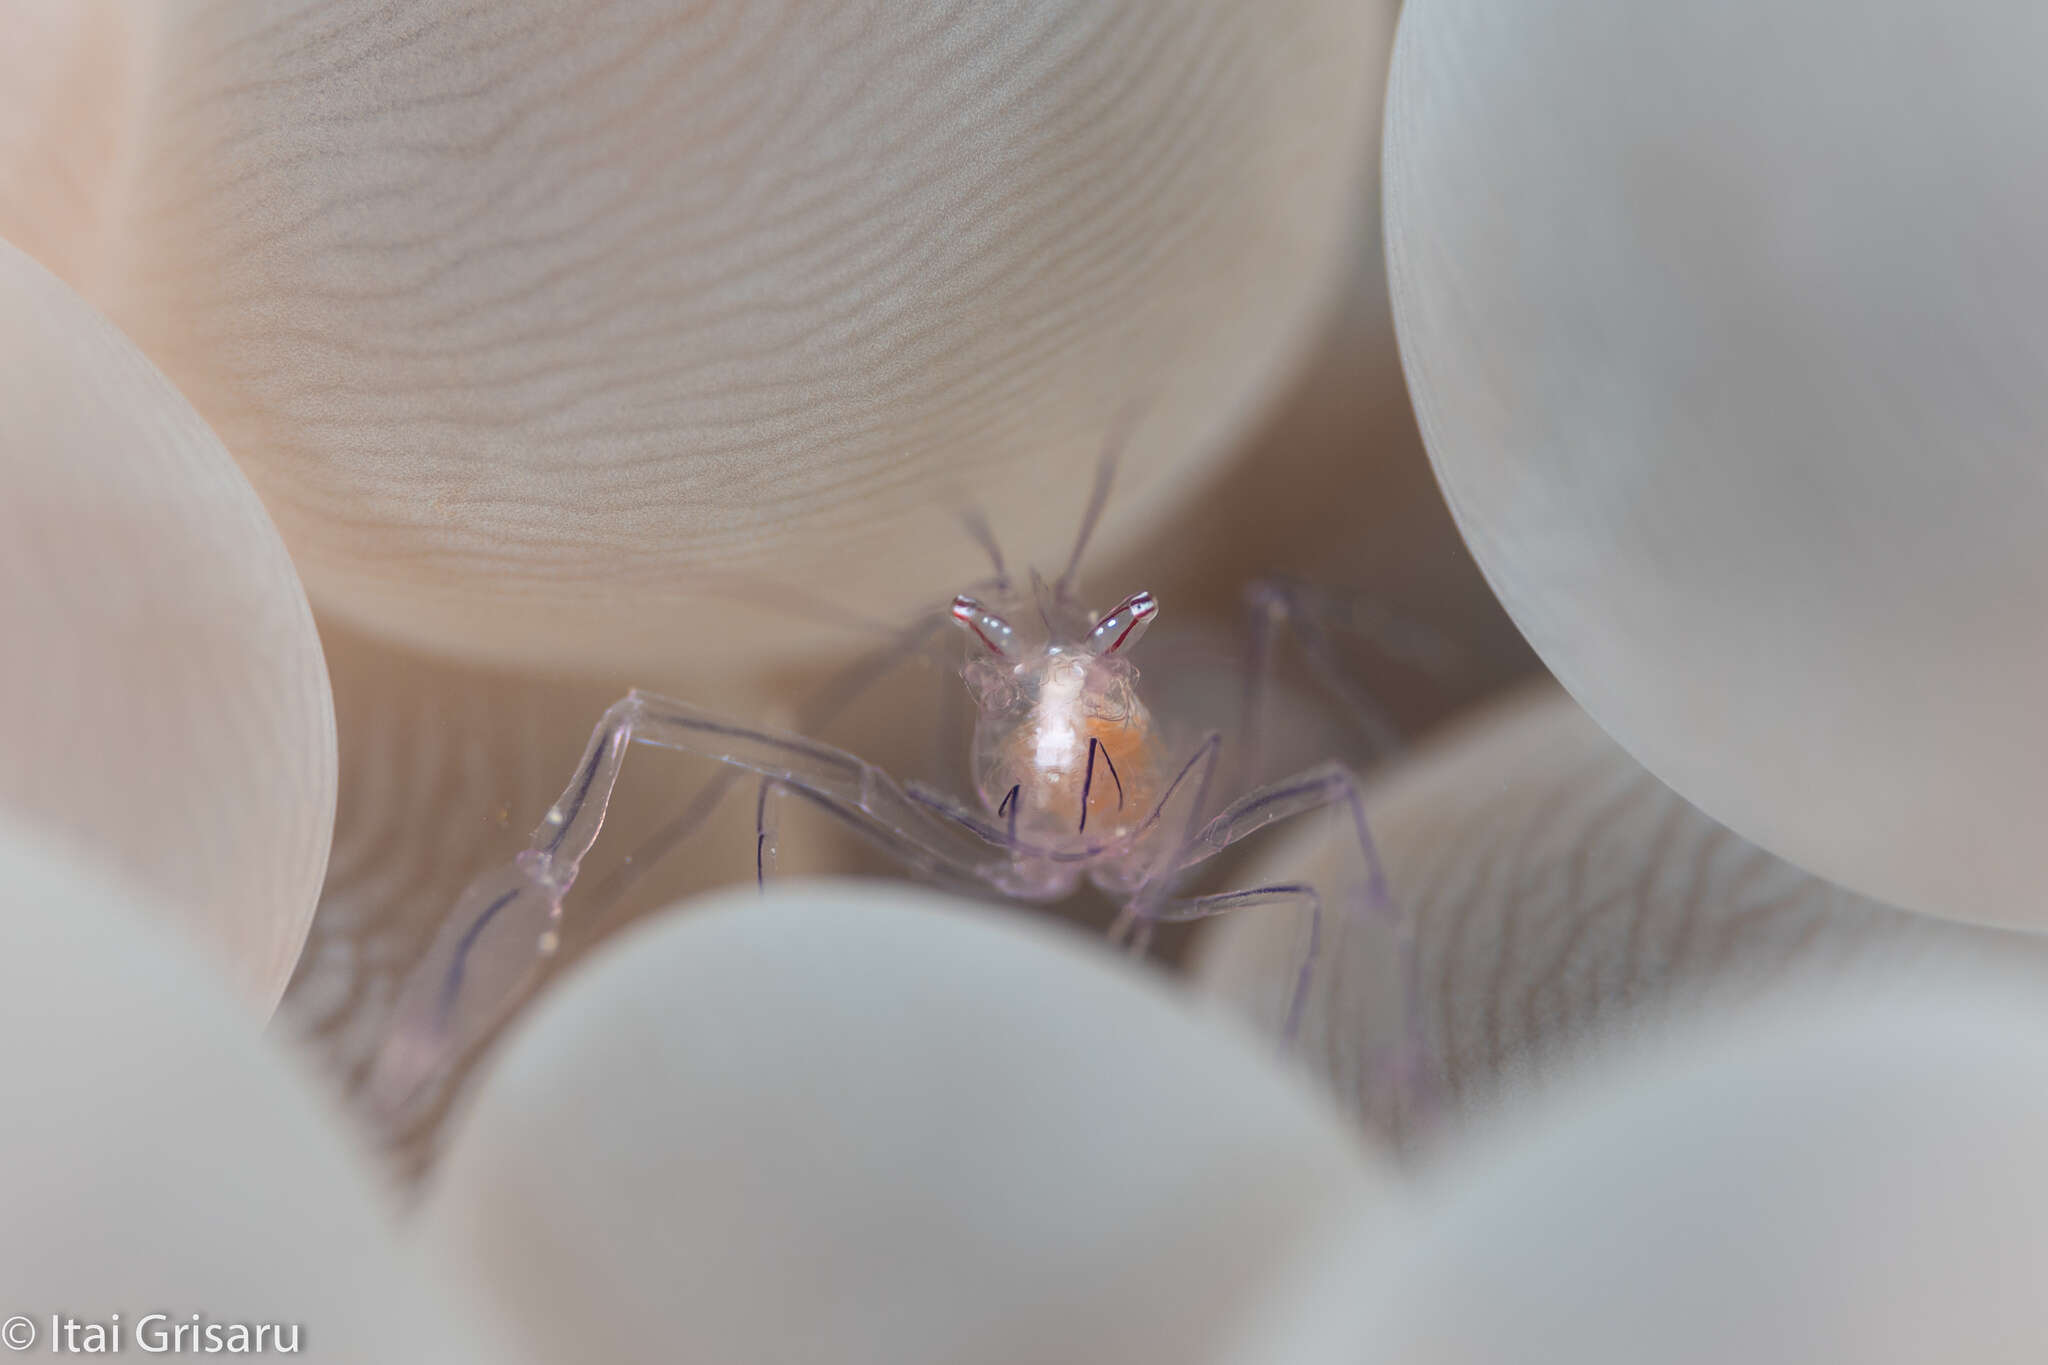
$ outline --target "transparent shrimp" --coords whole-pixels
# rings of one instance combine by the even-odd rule
[[[1117,444],[1105,455],[1068,563],[1055,581],[1012,582],[985,521],[968,521],[995,566],[992,578],[866,661],[809,708],[800,728],[814,728],[944,622],[966,637],[963,680],[977,710],[971,756],[974,803],[917,782],[903,784],[854,754],[799,734],[746,723],[638,690],[607,709],[571,782],[522,853],[469,886],[401,991],[389,1036],[371,1071],[370,1100],[384,1122],[397,1124],[450,1068],[487,1039],[536,984],[558,943],[563,902],[600,830],[627,750],[636,743],[694,753],[726,768],[684,815],[630,858],[636,876],[692,828],[738,777],[757,777],[755,869],[765,884],[777,849],[776,802],[792,794],[845,820],[915,876],[1034,903],[1062,900],[1087,879],[1120,906],[1111,939],[1142,953],[1155,927],[1259,907],[1292,907],[1307,914],[1308,942],[1282,1028],[1289,1043],[1299,1030],[1330,907],[1318,887],[1289,882],[1187,897],[1180,887],[1204,862],[1271,824],[1324,809],[1342,816],[1365,873],[1340,899],[1344,913],[1391,926],[1402,961],[1408,1043],[1401,1074],[1420,1076],[1423,1032],[1413,923],[1390,894],[1356,775],[1329,762],[1213,806],[1225,740],[1213,730],[1179,752],[1169,748],[1140,694],[1132,654],[1160,609],[1156,598],[1141,590],[1102,614],[1085,608],[1073,579],[1110,491]],[[1237,774],[1257,773],[1257,722],[1276,631],[1292,627],[1317,676],[1328,676],[1369,735],[1387,728],[1379,713],[1341,687],[1319,623],[1346,626],[1305,590],[1275,583],[1252,592],[1254,640]]]

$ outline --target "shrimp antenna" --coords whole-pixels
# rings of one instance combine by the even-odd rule
[[[1007,590],[1010,581],[1001,551],[986,515],[980,507],[966,504],[957,511],[961,521],[968,534],[984,551],[991,561],[997,586]]]
[[[1125,408],[1117,417],[1099,460],[1091,495],[1067,564],[1055,585],[1055,595],[1061,599],[1067,598],[1082,558],[1108,498],[1118,462],[1135,424],[1137,409],[1134,405]]]

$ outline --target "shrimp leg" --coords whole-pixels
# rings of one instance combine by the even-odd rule
[[[467,887],[399,991],[385,1040],[373,1063],[367,1086],[369,1104],[380,1120],[393,1126],[406,1118],[431,1081],[491,1034],[537,984],[545,962],[552,955],[564,888],[540,875],[531,848],[510,862],[480,875]]]
[[[1309,940],[1283,1030],[1283,1044],[1291,1046],[1298,1036],[1322,936],[1323,904],[1319,891],[1306,884],[1280,884],[1190,898],[1167,901],[1154,912],[1152,920],[1163,923],[1185,922],[1207,918],[1235,910],[1275,904],[1300,904],[1307,909],[1310,917]]]
[[[1264,715],[1282,631],[1293,640],[1313,681],[1339,702],[1375,758],[1391,755],[1404,747],[1400,729],[1384,707],[1354,679],[1339,658],[1331,638],[1333,631],[1367,640],[1379,655],[1443,681],[1454,678],[1457,649],[1432,631],[1402,619],[1376,603],[1351,594],[1277,578],[1252,584],[1244,596],[1249,615],[1249,646],[1240,720],[1240,771],[1234,781],[1246,786],[1262,778]]]
[[[393,1027],[370,1075],[370,1102],[388,1122],[400,1120],[440,1072],[486,1040],[520,1002],[555,948],[562,903],[602,826],[628,749],[634,743],[689,752],[760,776],[779,790],[802,796],[851,824],[912,871],[943,882],[1003,887],[1012,864],[967,830],[933,820],[883,770],[842,750],[792,734],[742,724],[678,701],[635,691],[606,710],[569,785],[513,864],[491,870],[471,884],[400,992]],[[762,848],[772,841],[764,808],[758,828]]]
[[[762,778],[759,784],[756,807],[755,867],[757,887],[765,892],[765,884],[778,854],[778,800],[781,790],[772,778]]]
[[[1366,819],[1360,781],[1344,766],[1329,762],[1254,791],[1232,803],[1191,837],[1163,874],[1137,893],[1126,913],[1155,922],[1171,917],[1176,903],[1165,899],[1163,889],[1169,882],[1237,842],[1277,822],[1340,804],[1344,806],[1367,871],[1362,893],[1349,899],[1354,913],[1365,919],[1379,919],[1391,927],[1399,957],[1403,1042],[1395,1063],[1410,1098],[1425,1106],[1431,1098],[1426,1072],[1426,1031],[1422,1008],[1419,948],[1413,914],[1391,895],[1383,864]],[[1308,958],[1298,975],[1287,1011],[1291,1037],[1304,1010],[1320,936],[1320,923],[1312,924]],[[1216,911],[1232,908],[1219,902]]]
[[[641,842],[595,890],[592,904],[578,913],[596,939],[610,932],[629,889],[699,828],[744,774],[742,769],[727,766],[706,781],[682,811]],[[801,734],[815,733],[832,722],[847,706],[877,684],[905,660],[927,649],[932,635],[950,618],[934,612],[916,620],[879,648],[865,654],[830,679],[800,707],[792,729]],[[767,853],[774,853],[773,827],[756,832],[768,834]],[[765,868],[773,869],[772,855]]]

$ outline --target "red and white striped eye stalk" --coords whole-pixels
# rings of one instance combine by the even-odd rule
[[[1009,624],[972,597],[962,594],[953,599],[951,615],[956,624],[979,640],[994,655],[1005,658],[1012,658],[1015,632]]]
[[[1157,601],[1150,593],[1141,591],[1129,597],[1094,626],[1087,635],[1085,643],[1090,652],[1099,656],[1115,654],[1135,644],[1158,611]]]

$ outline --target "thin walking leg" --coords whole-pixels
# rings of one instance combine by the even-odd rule
[[[635,691],[606,711],[569,786],[513,863],[487,872],[466,890],[426,954],[401,989],[390,1034],[370,1073],[370,1101],[389,1122],[401,1119],[443,1069],[489,1036],[525,994],[556,947],[562,902],[602,827],[628,746],[634,742],[691,752],[771,780],[844,817],[911,870],[944,881],[1001,884],[1011,862],[968,831],[933,820],[880,769],[844,751],[797,736],[738,724],[682,703]]]
[[[1111,945],[1125,948],[1136,957],[1149,951],[1159,907],[1166,901],[1177,878],[1180,855],[1191,839],[1209,799],[1222,748],[1221,733],[1210,732],[1186,760],[1133,840],[1159,832],[1160,853],[1147,865],[1129,863],[1105,865],[1093,874],[1097,887],[1124,900],[1106,935]]]
[[[1378,921],[1388,925],[1394,937],[1402,992],[1401,1009],[1403,1039],[1400,1063],[1406,1100],[1423,1109],[1433,1102],[1420,988],[1419,944],[1412,913],[1390,893],[1383,864],[1366,819],[1360,782],[1350,771],[1335,763],[1315,767],[1293,777],[1252,791],[1219,813],[1185,844],[1173,867],[1174,876],[1187,871],[1248,836],[1279,821],[1335,805],[1343,806],[1367,872],[1361,894],[1346,898],[1360,922]],[[1157,919],[1165,898],[1145,902],[1140,894],[1138,914]],[[1298,980],[1290,1018],[1303,1006],[1307,977]]]
[[[1368,743],[1374,757],[1397,751],[1401,745],[1400,729],[1376,699],[1352,679],[1338,661],[1324,628],[1325,615],[1316,608],[1320,602],[1297,585],[1271,581],[1256,584],[1245,594],[1250,615],[1250,645],[1241,719],[1244,761],[1241,781],[1248,785],[1262,779],[1265,710],[1277,661],[1278,639],[1284,629],[1292,635],[1315,682],[1336,698]]]
[[[765,882],[774,865],[777,853],[778,806],[779,786],[770,779],[763,778],[759,785],[756,808],[756,827],[755,854],[757,887],[765,893]]]
[[[1297,1040],[1320,948],[1323,922],[1323,899],[1314,887],[1301,883],[1272,885],[1167,902],[1152,915],[1153,922],[1167,923],[1200,920],[1236,910],[1269,905],[1303,904],[1310,914],[1308,942],[1288,1008],[1283,1031],[1283,1043],[1290,1046]]]
[[[744,772],[728,767],[708,779],[679,814],[641,841],[591,893],[587,908],[579,912],[594,938],[610,932],[627,891],[705,823]],[[903,661],[925,648],[938,628],[951,618],[935,613],[916,621],[885,645],[861,657],[832,678],[798,709],[795,730],[810,734],[830,724],[844,710]]]

